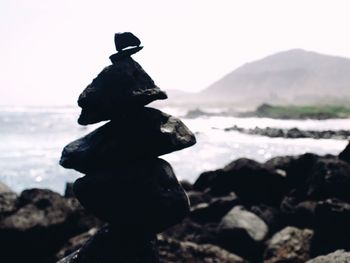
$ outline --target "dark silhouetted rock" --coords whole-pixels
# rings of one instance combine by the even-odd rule
[[[195,182],[193,186],[194,190],[199,191],[203,191],[206,189],[210,188],[212,184],[218,176],[222,174],[223,173],[222,169],[217,169],[219,170],[209,171],[208,171],[201,173]]]
[[[263,220],[256,215],[246,210],[242,207],[236,206],[226,215],[223,218],[218,228],[218,232],[219,244],[223,247],[241,256],[250,260],[254,261],[261,258],[263,249],[263,242],[267,236],[268,232],[268,227]]]
[[[127,115],[118,121],[116,120],[108,123],[87,135],[69,144],[64,148],[60,162],[61,165],[66,168],[72,168],[84,173],[103,168],[107,166],[113,165],[117,162],[122,162],[135,159],[154,157],[185,148],[191,146],[196,143],[195,135],[178,119],[155,109],[149,108],[145,108]]]
[[[343,263],[350,262],[350,252],[346,252],[345,250],[338,250],[334,252],[327,255],[317,257],[306,262],[307,263]]]
[[[135,48],[131,48],[124,50],[117,52],[119,53],[114,54],[109,57],[112,63],[115,64],[119,62],[119,61],[129,57],[134,54],[138,52],[144,48],[142,47],[133,47]]]
[[[31,189],[23,191],[18,200],[18,210],[14,213],[0,220],[0,245],[2,253],[1,257],[4,262],[16,262],[26,260],[32,262],[47,262],[51,262],[55,251],[71,236],[76,235],[78,230],[74,229],[75,225],[72,219],[73,212],[63,197],[58,194],[48,190]]]
[[[283,227],[284,225],[284,219],[279,209],[274,207],[262,204],[260,205],[256,205],[252,206],[249,210],[263,220],[267,225],[269,229],[269,234],[272,234]]]
[[[158,243],[160,251],[160,263],[218,263],[216,262],[225,263],[246,263],[247,261],[238,256],[227,251],[221,248],[214,245],[208,244],[198,244],[190,242],[181,242],[174,239],[164,237],[160,236]]]
[[[212,200],[208,203],[201,203],[191,207],[191,212],[190,216],[194,221],[202,223],[215,222],[220,221],[222,217],[228,213],[235,205],[239,204],[239,199],[233,192],[231,195],[223,197],[212,198]]]
[[[278,263],[282,262],[287,263],[303,263],[310,259],[310,250],[313,231],[308,229],[300,229],[293,227],[287,227],[282,230],[274,235],[267,243],[267,247],[265,251],[264,258],[264,263]]]
[[[345,149],[339,154],[339,159],[340,159],[347,162],[348,163],[350,163],[350,142],[349,142]]]
[[[89,174],[77,180],[74,184],[74,191],[81,204],[88,210],[102,219],[112,223],[124,226],[128,228],[137,228],[154,233],[160,232],[172,225],[181,221],[189,212],[189,202],[187,196],[182,187],[177,180],[170,165],[166,161],[159,159],[148,159],[140,161],[134,161],[129,164],[121,165],[112,169]]]
[[[182,241],[188,241],[200,244],[218,244],[218,240],[217,229],[218,223],[212,223],[200,224],[194,221],[189,218],[185,218],[182,222],[169,228],[162,233],[162,235],[168,237]]]
[[[140,263],[151,263],[158,262],[158,254],[156,241],[156,237],[145,237],[127,229],[116,229],[106,226],[88,240],[81,248],[65,258],[61,259],[58,263],[104,263],[117,262]]]
[[[83,109],[78,120],[79,124],[85,125],[95,123],[106,120],[117,119],[126,112],[146,105],[155,100],[167,99],[167,95],[156,86],[154,82],[146,72],[142,68],[142,67],[130,57],[119,60],[115,63],[105,68],[80,95],[78,101],[78,105]]]
[[[287,171],[287,180],[291,189],[295,188],[303,200],[322,200],[333,197],[348,201],[350,201],[350,193],[348,190],[350,186],[350,164],[333,156],[318,156],[314,154],[304,154],[291,162]]]
[[[289,167],[291,162],[297,158],[296,156],[276,156],[278,157],[274,157],[265,162],[265,166],[269,169],[280,170],[287,171]]]
[[[213,195],[225,195],[231,192],[235,192],[242,201],[247,203],[258,204],[262,203],[278,205],[286,191],[285,178],[273,170],[268,169],[262,164],[252,160],[244,158],[235,160],[226,166],[221,170],[218,170],[211,173],[202,174],[201,176],[194,185],[195,190],[196,188],[203,189],[207,184],[210,188]]]
[[[116,33],[114,37],[114,40],[117,52],[118,51],[120,51],[128,47],[139,46],[141,45],[141,41],[135,35],[130,32],[124,32],[122,33]]]
[[[349,240],[350,232],[349,226],[350,218],[350,204],[336,199],[329,199],[318,202],[315,211],[315,234],[313,242],[312,251],[313,255],[327,254],[337,249],[343,249],[350,250],[350,244]]]
[[[284,198],[281,204],[281,212],[283,213],[285,221],[287,225],[296,226],[302,228],[313,228],[315,223],[315,210],[317,205],[317,201],[313,200],[306,200],[302,197],[300,197],[296,191],[292,191],[291,193]]]

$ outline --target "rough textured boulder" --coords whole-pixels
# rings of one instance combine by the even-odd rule
[[[152,233],[160,232],[172,225],[177,223],[189,213],[189,203],[187,195],[178,181],[170,165],[166,161],[156,158],[145,160],[132,162],[115,168],[88,174],[74,182],[74,191],[81,204],[92,213],[108,222],[133,228],[143,229]]]
[[[311,239],[312,241],[313,231],[308,229],[300,229],[293,227],[287,227],[282,230],[274,235],[267,243],[267,247],[264,254],[264,263],[278,263],[282,262],[287,263],[303,263],[309,259],[310,259]]]
[[[167,99],[166,93],[158,88],[148,74],[143,70],[141,66],[130,57],[126,57],[119,60],[115,63],[105,68],[80,95],[78,101],[78,105],[83,109],[78,120],[79,124],[85,125],[118,118],[126,112],[133,109],[142,107],[155,100]]]
[[[350,262],[350,252],[347,252],[343,250],[338,250],[334,252],[327,255],[317,257],[306,262],[307,263],[345,263]]]
[[[64,148],[60,162],[63,167],[76,169],[78,171],[85,173],[120,163],[136,159],[155,157],[191,146],[196,143],[195,135],[178,119],[153,108],[144,108],[127,114],[122,119],[112,121],[83,137],[69,144]]]
[[[235,192],[242,201],[243,202],[257,204],[262,203],[278,205],[286,191],[285,178],[273,170],[267,168],[262,164],[252,160],[244,158],[241,158],[230,163],[221,170],[218,170],[211,173],[202,174],[194,185],[196,189],[203,189],[207,184],[209,186],[213,195],[225,195],[231,192]]]
[[[247,262],[247,261],[238,256],[227,251],[221,248],[214,245],[208,244],[197,244],[190,242],[181,242],[170,238],[160,237],[158,243],[160,251],[160,263],[219,263],[243,263]]]
[[[218,227],[218,232],[219,244],[223,247],[246,258],[251,260],[255,260],[261,257],[263,246],[263,242],[267,236],[268,232],[268,227],[263,220],[254,214],[246,210],[240,206],[236,206],[226,215],[223,218]]]

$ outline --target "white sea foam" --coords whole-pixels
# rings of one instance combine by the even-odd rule
[[[0,108],[0,180],[8,184],[16,191],[20,191],[25,188],[36,187],[49,188],[63,193],[65,183],[76,179],[80,174],[72,170],[63,169],[58,163],[62,149],[66,144],[96,128],[101,124],[84,127],[78,125],[76,121],[79,113],[78,108],[40,108],[30,109],[26,108],[6,109]],[[235,131],[226,132],[222,129],[235,125],[246,128],[259,127],[273,127],[288,128],[297,127],[301,129],[320,130],[329,130],[350,129],[350,121],[342,119],[336,120],[277,120],[262,118],[240,118],[214,116],[192,119],[182,118],[183,122],[196,134],[197,144],[193,147],[169,154],[162,157],[172,164],[177,175],[181,179],[186,179],[192,181],[203,171],[220,168],[236,158],[247,157],[260,161],[264,161],[272,157],[280,155],[300,154],[307,152],[312,152],[320,154],[338,154],[348,142],[344,140],[327,140],[271,138],[259,136],[242,134]],[[161,109],[176,116],[184,116],[186,112],[184,109],[170,108]]]

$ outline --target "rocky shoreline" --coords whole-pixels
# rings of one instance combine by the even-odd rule
[[[269,127],[263,128],[256,127],[247,129],[235,125],[232,127],[223,129],[226,131],[235,131],[246,134],[252,135],[256,135],[265,136],[273,138],[288,138],[292,139],[301,138],[326,139],[337,139],[346,140],[350,138],[350,131],[346,130],[326,130],[322,131],[310,130],[301,130],[297,128],[286,129],[278,128],[273,128]]]
[[[158,235],[160,262],[192,263],[207,262],[307,262],[311,263],[326,262],[350,262],[350,245],[348,225],[350,218],[350,145],[338,156],[320,156],[309,153],[298,156],[286,156],[276,157],[264,163],[260,163],[244,158],[236,160],[221,169],[202,173],[194,184],[182,182],[191,202],[191,212],[182,222]],[[65,197],[47,189],[29,189],[17,194],[1,183],[0,188],[0,244],[2,249],[1,258],[2,262],[19,262],[52,263],[69,255],[80,248],[87,240],[97,233],[105,235],[106,224],[87,212],[79,203],[72,193],[72,185],[68,183]],[[64,260],[59,262],[69,262],[69,257]]]

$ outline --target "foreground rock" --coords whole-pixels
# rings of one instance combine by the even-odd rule
[[[276,263],[280,262],[291,263],[303,263],[310,259],[311,249],[311,240],[313,235],[313,231],[308,229],[303,230],[293,227],[288,227],[275,234],[267,243],[267,247],[264,253],[264,263]]]
[[[350,262],[350,252],[347,252],[343,250],[338,250],[334,252],[324,256],[320,256],[310,260],[305,263],[345,263]]]
[[[33,262],[54,262],[54,255],[59,248],[71,237],[88,230],[92,224],[97,224],[98,221],[94,221],[85,211],[81,212],[71,199],[67,199],[56,193],[49,190],[35,189],[29,189],[22,192],[15,200],[13,196],[9,196],[7,201],[0,204],[0,233],[1,259],[5,262],[22,262],[26,260]],[[14,200],[11,212],[3,208],[8,208],[8,200]]]

